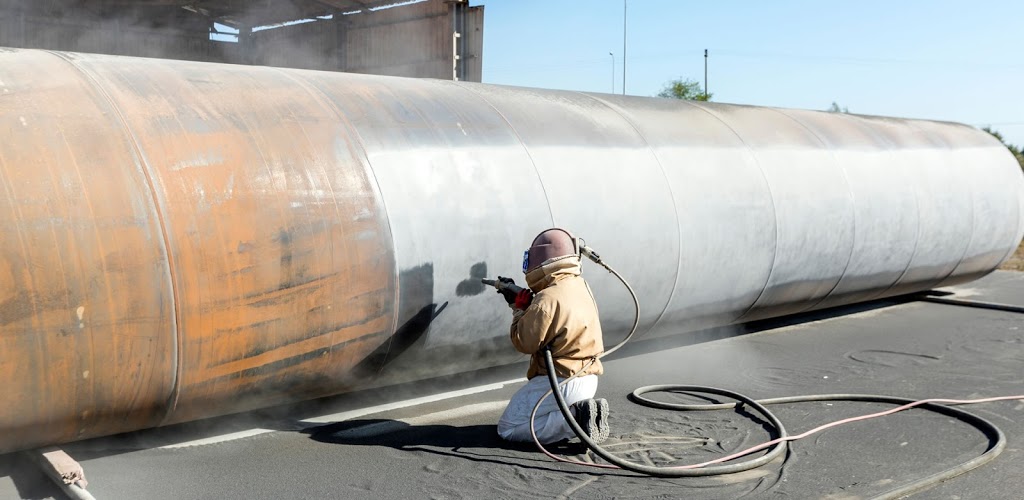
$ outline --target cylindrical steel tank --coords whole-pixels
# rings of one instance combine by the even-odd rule
[[[507,342],[508,309],[478,279],[517,273],[522,253],[536,232],[556,224],[582,236],[636,286],[642,305],[640,335],[663,335],[917,291],[977,278],[993,270],[1013,251],[1024,232],[1024,177],[1011,155],[988,134],[960,124],[413,79],[0,48],[0,384],[0,452],[97,436],[339,393],[365,386],[444,375],[522,360]],[[631,320],[631,303],[610,275],[587,268],[612,343]]]

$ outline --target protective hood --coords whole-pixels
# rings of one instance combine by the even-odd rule
[[[575,255],[568,255],[546,261],[526,274],[525,278],[528,285],[534,293],[538,293],[552,284],[567,277],[577,276],[581,276],[581,262],[579,256]]]
[[[523,269],[524,273],[528,273],[548,261],[556,258],[578,254],[577,240],[569,231],[559,228],[552,228],[543,231],[535,237],[526,253]]]

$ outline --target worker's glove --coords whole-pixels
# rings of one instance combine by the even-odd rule
[[[515,297],[514,306],[516,309],[523,310],[527,309],[532,302],[533,294],[530,289],[522,289]]]
[[[497,293],[502,294],[504,298],[511,308],[515,302],[517,295],[517,291],[511,287],[498,288]],[[498,276],[498,281],[511,285],[515,285],[514,279],[502,277]]]

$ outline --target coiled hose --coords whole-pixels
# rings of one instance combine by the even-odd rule
[[[530,419],[531,431],[536,446],[548,456],[558,461],[591,467],[627,470],[646,475],[672,478],[720,475],[740,472],[759,467],[774,460],[787,451],[788,443],[832,427],[855,421],[878,417],[915,407],[919,407],[958,419],[975,427],[989,438],[990,445],[984,453],[959,465],[906,484],[876,497],[888,499],[904,497],[981,466],[997,457],[1006,446],[1006,438],[1000,429],[986,419],[948,405],[958,405],[1017,399],[1024,399],[1024,395],[967,400],[935,399],[917,400],[881,395],[851,394],[823,394],[755,400],[733,391],[705,386],[664,384],[641,387],[633,391],[630,398],[634,403],[655,408],[679,411],[697,411],[726,409],[745,406],[764,417],[774,430],[775,439],[733,454],[703,463],[679,466],[653,466],[629,461],[615,456],[593,441],[573,418],[568,405],[558,388],[576,376],[570,376],[559,383],[555,375],[555,367],[550,350],[545,347],[544,352],[548,378],[551,388],[535,405]],[[900,406],[889,410],[828,423],[798,435],[790,436],[782,423],[765,405],[814,401],[854,401],[892,404]],[[597,464],[568,459],[553,455],[537,439],[534,422],[541,403],[549,394],[553,394],[560,411],[576,436],[609,464]],[[643,396],[655,392],[677,392],[711,394],[736,400],[730,403],[704,404],[679,404],[656,401]],[[596,358],[602,358],[616,351],[633,337],[639,321],[639,302],[633,289],[621,275],[603,261],[596,253],[584,246],[581,253],[603,267],[621,281],[632,297],[635,309],[635,319],[627,336],[619,343]],[[717,465],[766,449],[767,453],[756,458],[723,465]]]

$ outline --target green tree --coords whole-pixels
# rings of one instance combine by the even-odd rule
[[[679,78],[670,81],[666,83],[661,91],[657,94],[657,97],[701,101],[710,101],[713,94],[707,93],[701,87],[699,82],[688,79]]]
[[[1024,152],[1021,147],[1007,143],[1004,138],[999,132],[994,130],[990,127],[986,126],[981,129],[990,134],[1001,142],[1014,156],[1020,165],[1023,170],[1024,168]]]
[[[834,100],[828,109],[826,109],[827,112],[840,113],[849,113],[848,108],[844,107],[840,107]]]

